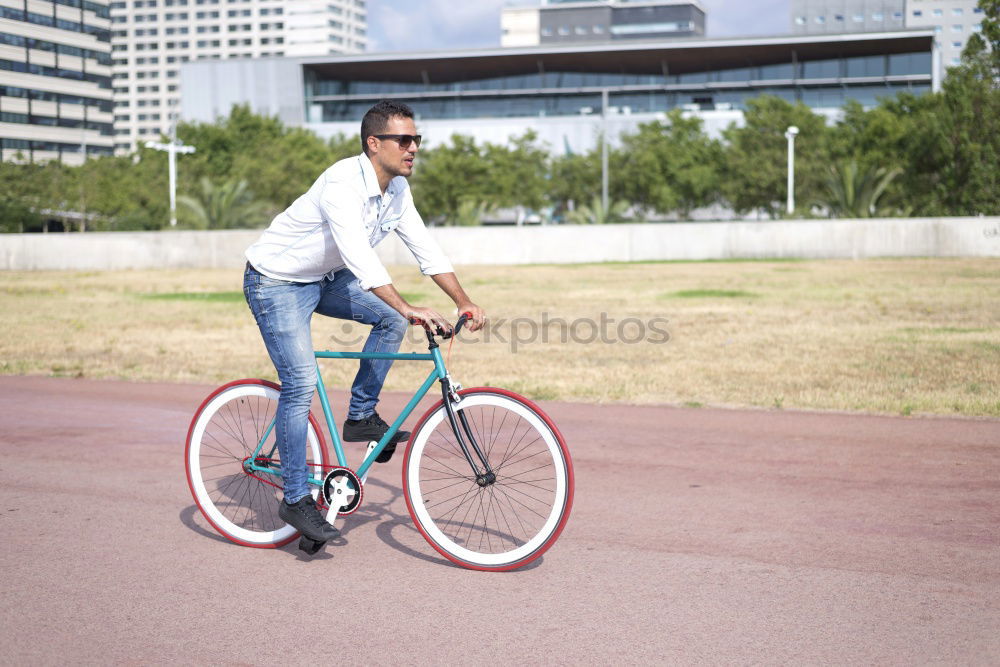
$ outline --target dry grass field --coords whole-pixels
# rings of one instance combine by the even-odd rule
[[[823,409],[903,414],[927,413],[1000,416],[1000,260],[907,259],[853,261],[647,263],[505,267],[461,267],[458,274],[469,292],[492,316],[491,330],[481,335],[464,335],[451,351],[451,373],[465,385],[503,385],[537,399]],[[95,273],[43,272],[0,274],[0,310],[4,332],[0,344],[1,373],[216,383],[240,377],[276,377],[241,292],[241,271],[164,270]],[[317,316],[313,329],[315,345],[327,349],[360,349],[361,328]],[[392,268],[397,286],[411,301],[444,309],[450,302],[410,266]],[[411,391],[426,374],[424,365],[397,362],[386,388]],[[324,378],[340,387],[350,383],[355,362],[324,361]],[[414,332],[404,347],[419,350],[422,336]]]

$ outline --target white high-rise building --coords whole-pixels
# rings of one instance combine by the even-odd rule
[[[0,0],[0,160],[18,159],[35,162],[56,159],[72,165],[81,164],[87,155],[111,154],[113,144],[110,46],[110,24],[107,2],[89,1]]]
[[[115,150],[120,153],[132,151],[139,140],[155,140],[162,134],[169,134],[180,105],[179,70],[182,62],[243,58],[319,56],[364,52],[367,47],[367,16],[365,0],[116,0],[111,2]]]
[[[971,34],[981,31],[984,14],[977,6],[977,0],[907,0],[906,15],[906,24],[908,28],[932,28],[935,32],[944,68],[960,64],[961,54]]]

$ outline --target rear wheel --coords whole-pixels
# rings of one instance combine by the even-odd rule
[[[494,482],[481,486],[464,456],[448,420],[444,402],[438,402],[421,419],[409,441],[403,461],[403,491],[411,515],[420,532],[437,551],[456,564],[479,570],[508,570],[523,566],[541,556],[556,540],[568,519],[573,499],[573,470],[564,440],[550,418],[527,398],[501,389],[479,388],[460,391],[460,403],[454,405],[456,414],[463,413],[474,436],[497,478]]]
[[[287,544],[298,535],[297,531],[278,517],[278,503],[281,499],[280,455],[277,450],[273,423],[280,388],[277,384],[263,380],[247,379],[230,383],[215,390],[203,403],[194,417],[189,429],[185,454],[188,482],[196,503],[207,519],[223,536],[241,545],[272,549]],[[311,476],[322,479],[326,448],[314,418],[310,413],[307,434],[307,462]],[[271,429],[257,457],[256,466],[273,468],[273,472],[250,471],[246,465],[261,439]]]

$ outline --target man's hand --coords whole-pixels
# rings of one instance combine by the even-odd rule
[[[402,313],[412,324],[414,319],[421,320],[434,331],[438,329],[449,334],[452,330],[452,324],[443,316],[430,308],[410,306]]]
[[[484,310],[470,301],[458,304],[457,310],[459,317],[463,314],[468,313],[470,317],[467,324],[467,328],[471,331],[477,331],[483,328],[486,322],[486,316]]]

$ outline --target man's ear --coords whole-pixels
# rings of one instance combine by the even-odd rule
[[[366,140],[366,144],[368,148],[369,154],[374,154],[378,152],[379,142],[377,138],[373,135],[369,135]]]

